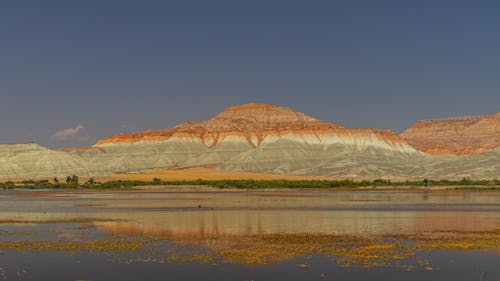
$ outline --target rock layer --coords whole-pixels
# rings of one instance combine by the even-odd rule
[[[17,178],[60,177],[75,174],[86,176],[94,173],[87,163],[79,157],[68,153],[51,150],[34,143],[28,143],[24,144],[4,144],[0,145],[0,178]]]
[[[163,130],[114,135],[100,141],[91,147],[67,149],[55,151],[34,144],[14,145],[0,145],[0,178],[22,178],[63,176],[72,174],[94,176],[120,172],[135,173],[190,167],[209,167],[221,170],[249,172],[262,172],[279,174],[371,179],[376,178],[406,179],[419,178],[448,179],[460,179],[467,177],[478,179],[496,179],[500,173],[500,148],[468,156],[446,155],[433,155],[421,152],[408,144],[404,139],[390,131],[373,129],[351,129],[325,122],[287,108],[265,104],[247,104],[230,107],[211,119],[199,122],[186,122],[172,128]],[[445,132],[454,132],[474,127],[483,132],[485,127],[491,131],[490,119],[499,118],[494,116],[485,118],[473,117],[452,121],[454,128]],[[475,142],[476,147],[482,145],[487,148],[494,147],[497,139],[485,141]],[[421,129],[413,128],[414,132],[435,128],[424,124]],[[403,136],[412,136],[411,130]]]
[[[418,122],[401,134],[401,137],[414,147],[421,151],[428,153],[441,155],[446,154],[465,155],[479,153],[491,150],[500,147],[500,112],[492,115],[482,116],[455,117],[442,119],[424,120]]]
[[[252,103],[239,106],[232,106],[210,120],[199,122],[185,122],[171,129],[114,135],[98,142],[95,146],[105,146],[111,144],[165,141],[174,138],[190,138],[197,139],[208,148],[214,148],[228,139],[241,141],[245,140],[248,145],[254,148],[260,145],[266,138],[281,137],[287,135],[297,135],[315,138],[320,141],[322,135],[355,135],[359,134],[376,135],[390,143],[397,144],[405,143],[393,132],[374,129],[348,129],[335,124],[324,122],[287,108],[269,104],[256,104]]]
[[[246,104],[246,105],[230,107],[208,121],[183,123],[171,129],[128,134],[115,135],[98,142],[94,148],[105,149],[106,153],[95,152],[89,157],[101,162],[102,166],[109,167],[116,171],[124,171],[143,168],[184,167],[207,165],[217,166],[221,169],[229,169],[255,171],[263,171],[288,173],[298,164],[301,168],[312,165],[309,161],[318,163],[331,158],[332,154],[345,155],[355,153],[376,153],[402,156],[419,153],[391,131],[372,129],[349,129],[335,124],[324,122],[287,108],[266,104]],[[80,152],[79,155],[87,159],[88,152]]]

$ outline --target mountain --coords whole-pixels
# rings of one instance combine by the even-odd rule
[[[318,142],[325,142],[324,136],[337,136],[372,135],[384,140],[387,144],[393,145],[398,149],[406,145],[394,132],[374,129],[348,129],[335,124],[321,121],[314,118],[287,108],[269,104],[259,104],[251,103],[243,105],[230,107],[211,119],[200,122],[186,122],[170,129],[128,134],[121,134],[109,137],[98,142],[96,146],[104,146],[112,144],[148,142],[157,142],[175,139],[191,139],[201,143],[208,148],[215,148],[226,143],[236,143],[243,144],[247,148],[256,148],[265,142],[269,142],[284,137],[293,135],[305,142],[313,143]]]
[[[92,149],[72,152],[83,158],[88,159],[111,171],[121,172],[151,169],[157,169],[199,166],[215,166],[219,169],[279,173],[306,174],[311,172],[301,170],[322,165],[335,159],[351,158],[361,155],[383,159],[390,157],[405,159],[412,155],[422,154],[411,147],[397,135],[390,131],[371,129],[349,129],[335,124],[324,122],[284,107],[266,104],[246,104],[228,108],[213,118],[203,122],[187,122],[170,129],[127,134],[121,134],[109,137],[98,142]],[[359,174],[352,172],[352,176],[364,176],[363,171]],[[376,175],[382,175],[384,171],[378,171]]]
[[[406,130],[401,136],[405,140],[411,145],[421,151],[428,153],[441,155],[445,154],[466,155],[484,152],[500,147],[500,112],[495,114],[484,116],[478,116],[456,117],[440,119],[424,120],[418,122]]]
[[[78,157],[64,152],[54,151],[34,143],[28,143],[24,144],[0,144],[0,178],[27,178],[44,177],[48,178],[55,177],[61,177],[74,174],[85,176],[93,173],[87,163]]]
[[[336,124],[325,122],[288,108],[275,105],[251,103],[227,108],[221,113],[206,121],[182,123],[170,129],[113,135],[99,141],[91,147],[66,149],[55,151],[33,144],[0,146],[0,178],[15,178],[64,176],[71,174],[96,176],[114,173],[142,173],[191,167],[206,167],[224,171],[259,172],[278,174],[372,179],[376,178],[409,179],[415,178],[458,179],[465,177],[484,179],[496,178],[500,173],[500,149],[490,149],[484,152],[471,155],[433,155],[414,148],[404,138],[412,134],[405,133],[402,138],[391,131],[374,129],[349,129]],[[493,147],[490,140],[482,143]],[[472,122],[481,123],[473,118]]]

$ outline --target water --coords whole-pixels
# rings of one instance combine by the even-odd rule
[[[0,266],[4,268],[7,280],[262,280],[447,280],[500,280],[499,235],[494,233],[500,228],[500,192],[418,191],[363,191],[295,190],[233,191],[198,188],[177,187],[160,190],[109,191],[6,191],[0,195],[0,242],[9,243],[16,241],[73,241],[80,242],[102,240],[110,241],[128,239],[147,240],[139,250],[70,248],[67,243],[58,248],[42,249],[31,246],[21,252],[17,247],[5,246],[0,257]],[[410,235],[430,235],[434,237],[445,237],[453,233],[463,235],[478,235],[488,247],[479,249],[432,248],[422,239],[422,247],[412,248],[410,254],[394,259],[395,253],[385,254],[379,259],[362,257],[360,261],[349,260],[348,265],[342,263],[341,251],[323,251],[343,236],[355,245],[366,243],[365,239],[380,239],[382,244],[368,246],[381,248],[396,243],[415,243],[407,240]],[[493,232],[484,238],[482,232]]]
[[[141,264],[140,266],[126,265],[110,262],[103,257],[94,255],[90,256],[86,255],[76,257],[64,256],[56,256],[50,253],[42,253],[36,254],[35,261],[31,260],[26,261],[26,255],[16,252],[8,253],[11,266],[8,280],[222,280],[298,280],[352,280],[367,281],[380,280],[435,281],[450,280],[459,281],[482,280],[498,280],[500,273],[496,257],[489,255],[482,255],[474,253],[448,252],[436,252],[433,257],[441,267],[438,271],[430,271],[423,269],[416,269],[410,272],[391,268],[378,268],[372,269],[339,267],[324,257],[317,257],[311,260],[297,259],[268,266],[252,266],[236,264],[228,264],[216,266],[208,264],[187,263],[179,264]],[[306,261],[312,263],[310,268],[301,268],[295,265]],[[472,260],[482,265],[471,265]],[[24,274],[20,272],[23,268],[27,271]],[[4,255],[0,260],[6,260]]]

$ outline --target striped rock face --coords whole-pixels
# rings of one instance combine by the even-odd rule
[[[416,152],[407,143],[391,131],[372,129],[348,129],[335,124],[324,122],[287,108],[266,104],[246,104],[246,105],[230,107],[210,120],[199,122],[187,122],[170,129],[126,134],[120,134],[109,137],[98,142],[94,147],[109,147],[116,145],[147,143],[156,143],[175,140],[181,142],[200,143],[207,149],[214,149],[220,146],[235,146],[246,150],[285,139],[306,144],[327,146],[334,144],[340,144],[354,146],[360,149],[366,146],[371,146],[403,152]]]
[[[213,118],[199,122],[186,122],[169,129],[116,135],[106,138],[87,148],[77,148],[54,151],[34,144],[18,145],[0,145],[0,178],[18,178],[62,176],[72,174],[93,176],[121,172],[139,173],[160,170],[201,166],[230,171],[259,172],[280,174],[370,179],[376,178],[409,179],[413,178],[460,179],[467,177],[482,179],[492,179],[500,175],[500,148],[471,156],[433,155],[417,150],[401,137],[390,131],[374,129],[351,129],[325,122],[287,108],[266,104],[246,104],[228,108]],[[480,120],[472,119],[469,123],[480,124]]]
[[[108,170],[117,171],[125,171],[162,168],[202,166],[216,166],[221,169],[243,170],[265,172],[281,172],[292,173],[296,163],[303,165],[312,165],[309,161],[320,163],[333,158],[332,154],[339,155],[367,153],[371,154],[390,155],[397,157],[405,157],[409,154],[421,154],[393,132],[373,129],[348,129],[335,124],[324,122],[287,108],[266,104],[246,104],[246,105],[230,107],[210,120],[199,122],[185,122],[171,129],[114,135],[100,141],[93,147],[100,149],[101,153],[85,151],[77,152],[81,157],[92,159]],[[283,168],[285,162],[288,169]]]
[[[484,116],[455,117],[443,119],[429,120],[420,121],[401,134],[401,137],[414,147],[421,151],[432,154],[445,155],[445,154],[466,155],[484,152],[495,149],[500,147],[500,112],[492,115]]]
[[[64,152],[54,151],[46,148],[34,143],[27,143],[25,144],[4,144],[0,145],[0,178],[18,178],[57,177],[62,177],[75,174],[86,176],[90,174],[91,170],[85,161],[76,156]]]

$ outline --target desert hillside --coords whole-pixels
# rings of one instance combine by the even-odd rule
[[[448,154],[463,155],[479,153],[494,149],[500,147],[500,112],[495,114],[484,116],[475,116],[457,117],[429,120],[423,120],[418,122],[406,130],[401,136],[405,140],[411,145],[417,149],[424,152],[434,154]]]
[[[65,149],[54,151],[35,144],[0,145],[0,178],[22,178],[59,177],[74,174],[82,176],[105,176],[113,174],[150,174],[161,173],[176,178],[175,171],[199,171],[202,166],[221,173],[218,177],[233,175],[248,177],[272,174],[282,176],[369,179],[379,178],[402,179],[423,178],[446,179],[460,179],[467,177],[482,179],[497,178],[500,173],[500,154],[498,132],[498,122],[500,114],[482,117],[457,118],[419,122],[400,136],[391,131],[375,129],[353,129],[326,122],[288,108],[275,105],[253,103],[229,107],[209,120],[194,122],[184,122],[172,128],[114,135],[101,140],[91,147]],[[191,173],[188,178],[197,178]]]

